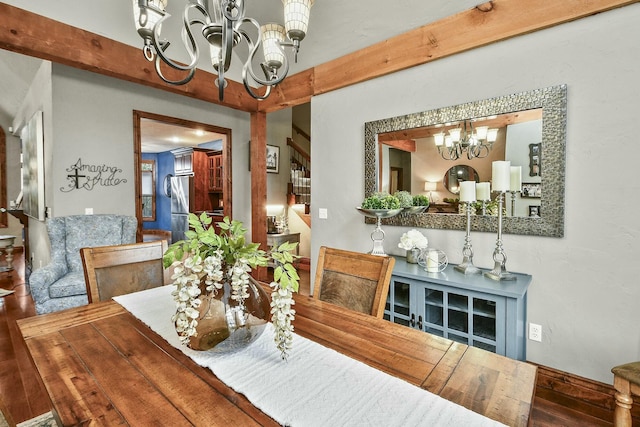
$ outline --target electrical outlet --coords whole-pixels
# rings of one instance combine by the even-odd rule
[[[529,339],[534,341],[541,342],[542,340],[542,326],[537,324],[531,323],[529,323]]]

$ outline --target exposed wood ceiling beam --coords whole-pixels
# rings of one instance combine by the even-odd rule
[[[259,104],[259,110],[269,112],[305,103],[313,96],[383,76],[395,72],[513,37],[529,33],[634,3],[640,0],[495,0],[479,5],[475,8],[456,14],[320,65],[308,71],[308,78],[312,85],[305,85],[296,79],[288,78],[283,81],[268,99]]]
[[[188,85],[177,86],[164,83],[156,74],[153,63],[146,61],[140,49],[101,36],[0,2],[0,48],[74,67],[202,100],[247,112],[256,111],[258,102],[247,93],[242,84],[230,80],[226,89],[224,102],[218,101],[218,90],[214,83],[216,76],[201,70],[197,71],[192,81]],[[171,76],[172,69],[165,74]]]
[[[242,84],[231,81],[225,91],[225,102],[219,102],[213,74],[198,69],[193,80],[188,85],[176,86],[166,84],[157,76],[151,64],[144,59],[139,49],[0,2],[0,48],[145,85],[244,111],[256,111],[271,112],[309,102],[312,96],[335,90],[492,43],[635,3],[640,0],[549,0],[542,2],[538,0],[494,0],[403,34],[288,77],[274,89],[267,100],[259,102],[247,95]]]

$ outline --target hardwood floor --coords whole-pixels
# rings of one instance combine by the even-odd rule
[[[0,398],[14,420],[18,423],[37,416],[50,410],[50,401],[42,383],[32,364],[25,346],[16,324],[17,319],[35,315],[33,302],[30,295],[26,293],[24,281],[24,262],[22,254],[16,254],[15,271],[0,273],[0,288],[15,290],[15,293],[0,299]],[[564,427],[611,426],[612,423],[572,409],[566,405],[572,404],[564,402],[553,402],[543,398],[536,392],[530,423],[533,427]],[[309,270],[300,270],[301,280],[300,292],[308,294],[310,290]]]
[[[0,299],[0,397],[16,423],[35,417],[50,410],[50,402],[46,391],[36,371],[33,366],[16,323],[17,319],[35,315],[33,300],[27,292],[24,280],[24,257],[20,254],[16,254],[13,271],[0,273],[0,287],[4,289],[13,289],[15,293]]]

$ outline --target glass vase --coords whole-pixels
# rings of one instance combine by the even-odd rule
[[[250,277],[248,288],[248,297],[241,302],[231,299],[231,287],[229,283],[225,283],[215,296],[206,292],[202,282],[200,298],[202,302],[199,308],[199,315],[196,336],[191,337],[188,346],[195,350],[207,350],[217,352],[232,352],[246,347],[257,339],[265,329],[270,317],[270,297],[258,282]]]

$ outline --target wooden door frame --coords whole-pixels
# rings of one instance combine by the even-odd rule
[[[183,127],[196,128],[206,131],[225,135],[226,139],[222,151],[222,161],[224,173],[223,186],[223,214],[232,218],[232,131],[231,129],[205,123],[147,112],[137,110],[133,110],[134,150],[135,205],[136,217],[138,221],[137,238],[138,243],[142,241],[142,211],[141,202],[142,198],[141,189],[141,166],[142,156],[140,120],[144,118],[160,121],[165,123]]]

